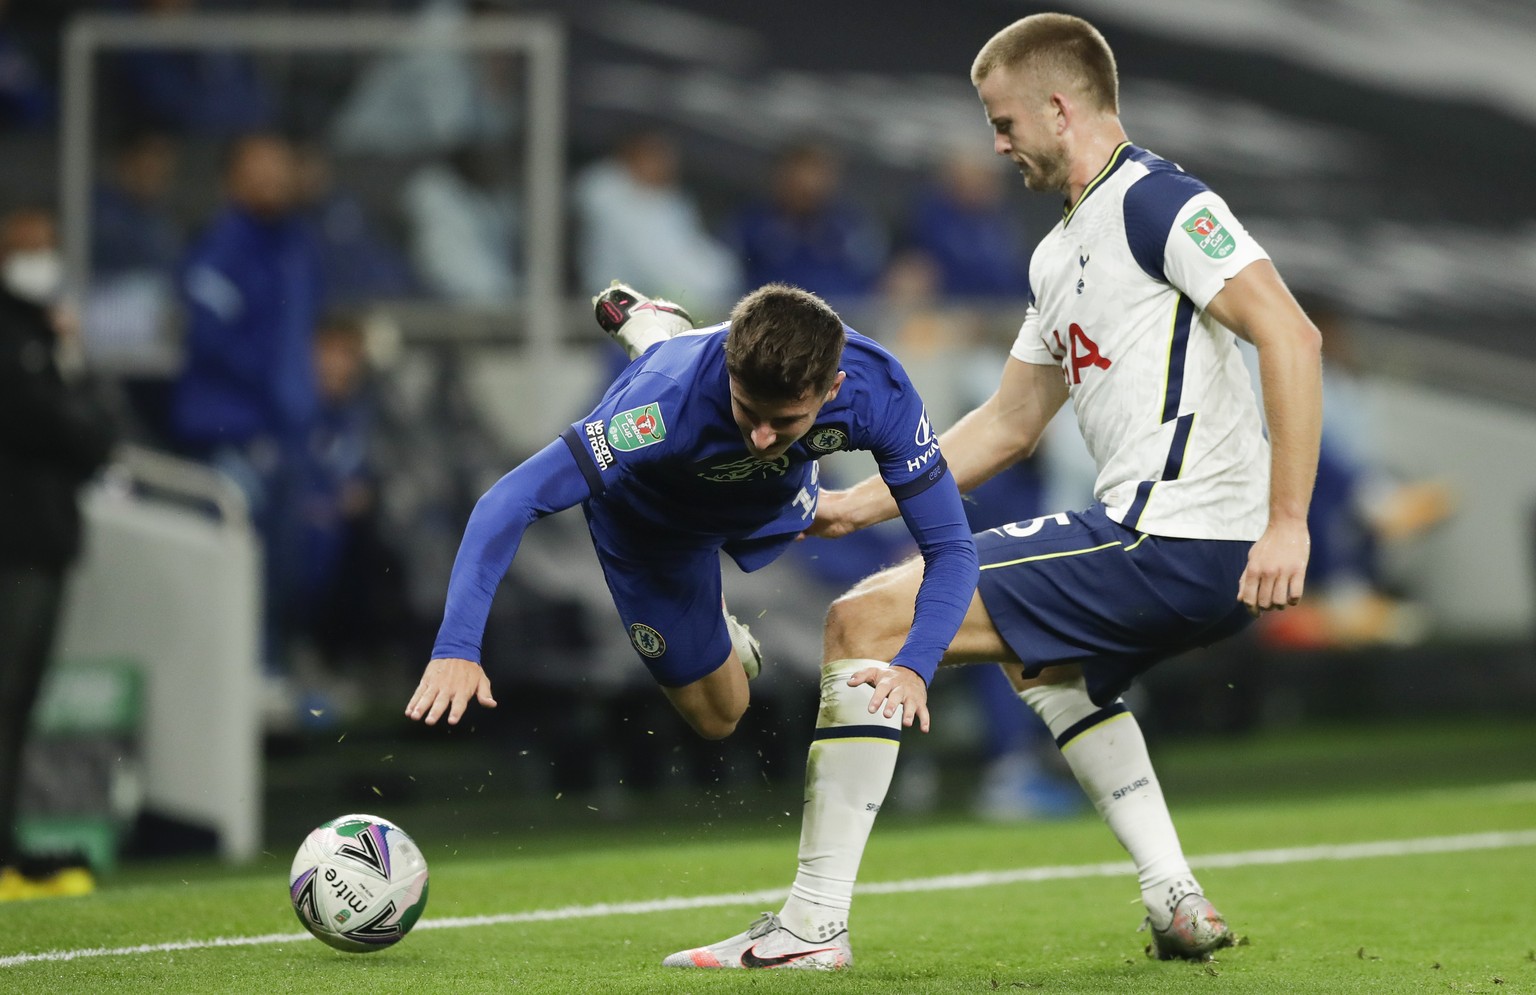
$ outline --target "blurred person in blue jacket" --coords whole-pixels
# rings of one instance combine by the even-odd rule
[[[875,292],[889,253],[889,235],[876,218],[841,193],[842,164],[833,151],[821,144],[802,143],[789,146],[776,161],[767,196],[745,206],[732,221],[725,236],[741,262],[747,287],[779,282],[799,287],[819,295],[835,308],[856,307]]]
[[[176,139],[165,132],[135,129],[124,134],[114,143],[110,171],[93,191],[91,227],[91,271],[94,278],[111,278],[129,274],[150,272],[171,280],[184,252],[184,236],[166,201],[177,175],[180,152]]]
[[[168,132],[130,128],[113,139],[109,164],[92,193],[90,235],[90,274],[83,288],[81,323],[82,348],[93,363],[127,369],[161,369],[166,356],[173,355],[177,308],[176,276],[185,251],[185,229],[168,204],[177,183],[181,152],[180,141]],[[119,380],[133,406],[134,422],[125,426],[127,433],[162,441],[165,435],[170,386],[163,376],[123,377]]]
[[[305,451],[318,409],[311,341],[324,304],[320,257],[312,227],[298,214],[296,162],[289,142],[272,134],[252,134],[237,140],[230,150],[225,174],[226,204],[194,244],[183,267],[179,286],[186,310],[185,367],[175,387],[171,420],[174,437],[189,454],[208,461],[230,475],[247,494],[254,522],[265,544],[267,579],[267,658],[270,666],[281,656],[284,622],[302,565],[302,533],[296,512]]]
[[[1007,209],[1005,180],[1006,173],[997,159],[970,151],[957,151],[941,162],[933,180],[919,194],[908,220],[907,249],[928,259],[936,270],[937,291],[941,298],[967,300],[991,298],[1022,299],[1029,295],[1027,241],[1020,219]]]

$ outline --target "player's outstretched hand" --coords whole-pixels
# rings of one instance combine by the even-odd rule
[[[446,710],[448,724],[456,726],[472,698],[485,707],[494,708],[497,704],[492,695],[490,682],[481,666],[472,661],[455,658],[438,658],[430,661],[419,684],[406,707],[405,714],[412,720],[424,720],[426,725],[435,725]]]
[[[872,714],[882,709],[886,718],[894,717],[898,708],[903,710],[902,725],[910,728],[915,722],[923,733],[929,732],[929,713],[927,707],[927,685],[917,673],[903,666],[866,668],[853,674],[848,681],[850,688],[869,683],[874,691],[867,710]]]
[[[864,528],[899,516],[900,511],[889,489],[880,477],[872,476],[849,488],[833,490],[825,489],[820,491],[812,523],[799,537],[842,538]]]
[[[824,490],[819,493],[813,521],[802,535],[824,538],[840,538],[855,532],[858,527],[851,514],[851,504],[849,492],[845,490]]]
[[[845,513],[848,508],[848,491],[823,490],[816,498],[816,516],[811,521],[811,526],[801,533],[799,537],[815,536],[819,539],[839,539],[857,529]]]
[[[1310,537],[1304,520],[1272,521],[1261,537],[1250,550],[1246,568],[1239,582],[1238,598],[1255,617],[1266,611],[1279,610],[1298,604],[1303,594],[1303,588],[1310,547]]]

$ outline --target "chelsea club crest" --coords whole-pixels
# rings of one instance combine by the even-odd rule
[[[815,427],[805,436],[805,443],[807,448],[818,456],[841,450],[848,444],[848,433],[841,428],[828,426],[829,427]]]
[[[666,642],[659,632],[650,626],[643,623],[635,623],[630,626],[630,638],[637,651],[648,658],[656,658],[666,651]]]

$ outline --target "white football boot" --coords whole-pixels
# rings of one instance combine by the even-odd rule
[[[728,611],[722,600],[722,608],[733,648],[737,655],[749,680],[756,678],[761,671],[762,661],[762,653],[760,641],[750,633],[749,628]]]
[[[611,286],[593,298],[594,313],[599,325],[624,348],[630,359],[636,358],[653,345],[693,328],[693,321],[686,310],[673,302],[651,298],[618,281],[614,281]]]
[[[1148,952],[1161,960],[1209,960],[1213,951],[1234,945],[1235,938],[1224,918],[1209,900],[1197,891],[1180,891],[1178,886],[1187,882],[1177,882],[1169,890],[1168,910],[1171,919],[1163,929],[1153,925],[1150,914],[1142,926],[1151,930],[1153,942]]]
[[[726,969],[769,969],[774,968],[829,971],[850,967],[853,963],[847,928],[839,928],[833,935],[812,941],[801,938],[782,925],[777,915],[765,912],[746,932],[709,946],[680,951],[665,958],[661,965],[669,967]]]

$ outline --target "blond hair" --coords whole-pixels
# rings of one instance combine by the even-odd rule
[[[978,86],[996,69],[1031,69],[1051,83],[1068,85],[1079,91],[1099,110],[1118,115],[1118,75],[1114,55],[1101,33],[1087,21],[1071,15],[1056,13],[1041,13],[1020,19],[997,33],[984,45],[974,60],[971,72],[972,84]]]

